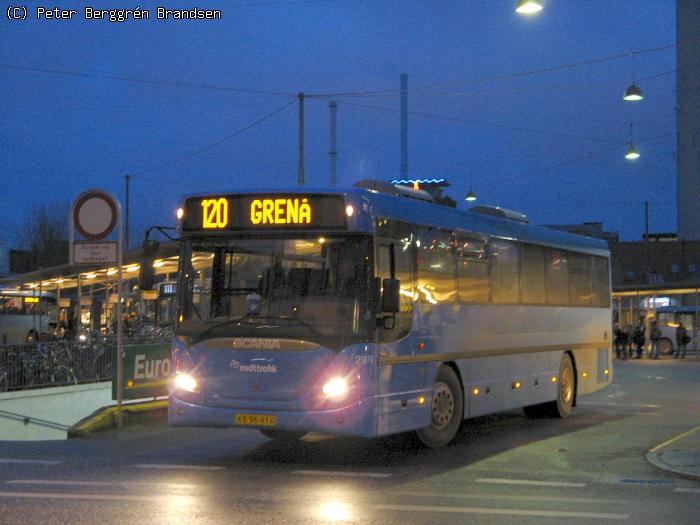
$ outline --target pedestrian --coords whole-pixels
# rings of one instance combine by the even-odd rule
[[[650,331],[651,347],[651,359],[658,359],[660,350],[661,331],[658,327],[656,318],[651,321]]]
[[[643,351],[643,347],[646,341],[645,334],[645,327],[641,321],[635,328],[633,334],[633,342],[636,347],[636,358],[641,359]]]
[[[674,358],[685,358],[686,352],[686,348],[691,339],[688,335],[687,329],[681,321],[676,329],[676,350]]]
[[[616,358],[621,359],[626,359],[626,352],[625,350],[627,343],[629,335],[626,331],[621,328],[617,322],[615,325],[614,332],[615,338],[614,342],[615,348]]]

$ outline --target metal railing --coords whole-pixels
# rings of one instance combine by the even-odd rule
[[[112,368],[117,345],[115,337],[96,337],[89,342],[64,341],[44,342],[16,345],[0,345],[0,392],[12,391],[99,382],[113,380]],[[156,344],[170,341],[170,336],[166,334],[152,336],[140,335],[123,339],[125,344]]]

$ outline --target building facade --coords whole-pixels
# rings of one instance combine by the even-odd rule
[[[677,0],[676,10],[677,26],[677,71],[676,75],[677,91],[677,205],[678,235],[683,240],[696,241],[700,240],[700,159],[700,30],[700,3],[696,0]]]

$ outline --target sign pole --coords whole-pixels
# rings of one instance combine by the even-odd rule
[[[69,259],[71,264],[118,264],[117,289],[118,300],[116,310],[117,320],[116,377],[117,387],[117,426],[122,428],[123,374],[123,324],[122,320],[123,282],[123,237],[122,210],[119,201],[108,192],[96,188],[81,193],[72,205],[69,223]],[[80,273],[78,273],[78,326],[81,320],[82,296]],[[107,238],[117,226],[117,242],[98,242]],[[74,240],[76,230],[88,241],[78,243]],[[91,300],[93,289],[91,285],[90,292]]]
[[[117,206],[117,227],[118,231],[117,254],[117,263],[118,267],[117,282],[118,295],[117,312],[117,407],[117,424],[118,428],[122,428],[123,422],[122,403],[123,405],[123,314],[122,310],[123,292],[123,276],[122,272],[123,258],[123,234],[122,227],[121,206]]]

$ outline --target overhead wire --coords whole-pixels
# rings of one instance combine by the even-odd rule
[[[175,87],[180,87],[236,93],[277,96],[290,97],[296,97],[297,93],[291,93],[243,88],[209,84],[191,83],[186,82],[154,79],[128,76],[94,73],[89,73],[40,67],[20,66],[4,63],[0,63],[0,68],[11,70],[35,72],[50,74],[98,79],[130,82],[153,85],[159,85]]]
[[[407,114],[411,116],[416,116],[469,124],[473,125],[528,132],[586,140],[606,143],[625,144],[627,141],[619,141],[575,134],[564,132],[558,132],[546,130],[501,124],[492,123],[451,116],[447,116],[421,112],[409,111]],[[394,113],[399,113],[401,109],[342,101],[338,101],[338,104],[365,108]]]
[[[545,173],[554,169],[566,166],[595,158],[618,149],[620,145],[616,145],[611,147],[600,150],[596,152],[590,153],[547,166],[543,168],[530,172],[496,180],[483,185],[475,186],[480,190],[512,181],[531,177]],[[647,142],[674,135],[676,133],[666,133],[636,141],[637,143]]]
[[[675,44],[668,45],[640,50],[636,50],[624,53],[582,61],[570,63],[501,75],[472,79],[468,79],[449,83],[435,84],[410,88],[409,92],[431,91],[435,90],[496,81],[505,80],[547,73],[601,63],[631,56],[659,51],[675,47]],[[311,93],[304,96],[311,98],[348,97],[358,96],[358,97],[400,93],[400,89],[392,88],[394,89],[373,90],[327,93],[313,94]]]
[[[151,173],[158,170],[180,163],[228,141],[236,137],[267,120],[273,116],[281,112],[296,102],[294,99],[286,104],[267,114],[248,125],[225,137],[195,150],[186,155],[177,158],[167,162],[162,163],[147,169],[133,172],[131,176],[139,176]]]
[[[432,97],[437,95],[447,97],[458,97],[482,92],[478,91],[479,86],[475,85],[475,89],[468,89],[457,91],[436,91],[432,92],[426,91],[421,91],[411,94],[415,96],[426,95]],[[509,94],[523,94],[523,89],[514,87],[505,87],[500,89],[494,88],[489,90],[490,94],[506,95]],[[587,89],[596,88],[607,88],[619,86],[619,81],[612,80],[607,82],[586,83]],[[530,89],[526,92],[529,94],[538,93],[536,94],[558,93],[562,90],[561,86],[553,84],[545,89],[534,90]],[[663,77],[678,72],[675,69],[644,77],[637,78],[637,82],[643,82]],[[574,91],[570,89],[569,84],[565,87],[573,93]]]

